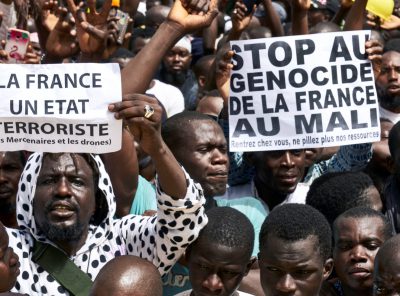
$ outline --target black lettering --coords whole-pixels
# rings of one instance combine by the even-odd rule
[[[243,66],[244,62],[243,59],[238,53],[242,52],[241,51],[240,47],[236,45],[233,45],[232,47],[232,51],[236,52],[235,53],[232,58],[233,62],[234,65],[233,70],[240,70]]]
[[[257,72],[255,73],[248,73],[247,77],[248,81],[248,85],[249,91],[263,91],[264,89],[262,77],[260,80],[260,76],[261,78],[263,74],[262,72]],[[255,85],[258,83],[260,85]],[[258,77],[259,79],[257,79]]]
[[[297,69],[293,69],[289,74],[289,83],[294,87],[300,88],[305,86],[308,82],[308,77],[307,72],[303,69],[299,68]],[[297,73],[298,74],[300,75],[300,81],[298,82],[297,83],[295,77]]]
[[[241,110],[241,100],[238,98],[234,96],[230,96],[230,100],[229,101],[230,107],[229,109],[230,115],[236,115],[240,114]]]
[[[251,51],[252,57],[253,70],[254,69],[258,69],[261,67],[260,62],[260,50],[265,49],[266,49],[266,47],[265,43],[255,43],[253,44],[248,44],[244,45],[244,50],[247,51]]]
[[[255,137],[256,135],[250,124],[247,119],[243,118],[238,120],[237,124],[233,133],[233,137],[235,138],[240,136],[241,135],[247,135],[250,137]]]
[[[341,113],[339,112],[332,112],[331,117],[328,124],[326,131],[328,132],[332,131],[336,128],[340,128],[343,130],[347,130],[349,129],[347,124],[344,119]]]
[[[272,65],[273,65],[277,67],[282,67],[286,66],[291,62],[292,58],[292,52],[290,47],[289,44],[283,41],[277,41],[272,43],[268,50],[268,57]],[[276,56],[276,51],[280,46],[284,51],[284,57],[282,61],[279,61]]]
[[[314,128],[316,132],[322,132],[322,115],[318,113],[319,114],[311,114],[309,122],[307,120],[306,115],[295,115],[295,124],[296,134],[303,134],[303,127],[306,134],[307,133],[314,133]]]
[[[295,41],[296,51],[297,64],[300,65],[304,64],[305,63],[304,58],[305,55],[308,55],[314,52],[315,50],[315,46],[314,42],[310,39],[300,39],[302,40],[297,40]]]
[[[311,72],[311,79],[314,84],[318,86],[322,86],[327,84],[329,81],[330,80],[326,77],[321,80],[318,79],[318,72],[320,72],[327,73],[328,71],[325,67],[319,66],[320,67],[315,67]]]
[[[347,61],[351,60],[351,57],[348,49],[344,40],[343,36],[336,36],[334,40],[330,57],[329,62],[337,62],[335,61],[339,58],[344,58],[345,61]]]
[[[243,77],[241,74],[237,73],[234,73],[231,75],[230,84],[231,91],[236,92],[240,92],[244,91],[245,87],[245,82],[243,81]]]
[[[273,136],[279,133],[280,129],[279,117],[271,117],[271,123],[272,127],[271,130],[267,131],[266,129],[265,122],[265,118],[257,118],[257,125],[259,133],[264,136]]]

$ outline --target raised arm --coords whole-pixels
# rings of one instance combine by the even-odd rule
[[[193,13],[189,13],[187,9],[183,5],[183,0],[176,0],[170,12],[167,20],[163,22],[148,44],[135,56],[122,71],[122,88],[123,94],[134,93],[144,93],[148,87],[158,66],[166,52],[181,38],[186,34],[190,32],[210,25],[212,21],[217,14],[216,0],[212,0],[207,13],[200,12],[197,14]]]
[[[364,15],[366,7],[368,0],[355,0],[354,4],[353,4],[348,13],[345,22],[344,30],[346,31],[355,30],[362,30],[365,19]]]
[[[284,30],[279,17],[277,13],[272,4],[272,0],[262,0],[265,10],[265,21],[267,25],[270,29],[273,37],[285,36],[284,35]]]
[[[101,155],[103,161],[111,180],[117,201],[116,202],[117,205],[116,212],[117,217],[122,217],[129,214],[138,184],[138,177],[139,173],[137,156],[133,137],[128,130],[124,128],[122,136],[122,148],[118,151]]]
[[[140,144],[145,153],[150,155],[156,168],[159,183],[163,191],[168,195],[175,199],[180,199],[185,197],[187,188],[186,179],[182,169],[167,146],[161,138],[161,119],[162,109],[155,98],[138,94],[134,94],[124,96],[124,101],[115,103],[109,106],[109,110],[115,113],[116,119],[123,119],[136,139]]]
[[[299,35],[308,34],[308,11],[310,7],[311,3],[311,0],[295,0],[291,2],[292,8],[292,34],[295,35]]]

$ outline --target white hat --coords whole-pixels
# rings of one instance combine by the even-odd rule
[[[175,47],[181,47],[187,49],[189,52],[190,54],[192,51],[192,47],[190,38],[187,36],[185,36],[177,42],[174,46]]]

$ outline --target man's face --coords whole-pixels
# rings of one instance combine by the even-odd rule
[[[194,244],[189,254],[188,263],[191,284],[195,296],[206,296],[210,295],[229,296],[235,292],[239,285],[244,275],[246,275],[251,265],[248,258],[244,258],[242,249],[223,246],[212,242],[202,242],[201,240]]]
[[[272,296],[284,295],[301,296],[318,296],[322,283],[329,275],[332,269],[332,259],[324,261],[321,256],[316,236],[310,236],[306,239],[293,242],[284,240],[276,237],[271,234],[267,239],[266,243],[259,255],[260,275],[261,284],[265,295]]]
[[[222,131],[216,122],[209,121],[196,120],[186,127],[186,139],[185,144],[175,150],[175,154],[178,160],[184,167],[195,181],[201,184],[206,197],[212,197],[224,194],[226,189],[229,165],[226,140]]]
[[[36,190],[33,205],[34,214],[36,222],[39,227],[46,235],[51,240],[58,241],[79,240],[87,230],[90,219],[94,213],[95,209],[95,195],[93,173],[92,169],[83,157],[79,155],[75,155],[75,160],[68,154],[63,154],[56,159],[49,157],[44,158],[41,170],[38,177]]]
[[[185,72],[189,69],[192,57],[190,53],[186,48],[176,46],[167,52],[163,59],[163,62],[165,66],[167,71],[170,73],[176,74]]]
[[[6,292],[10,290],[15,285],[16,279],[20,272],[19,265],[19,260],[18,256],[14,253],[12,248],[8,247],[9,241],[8,235],[5,229],[1,223],[0,224],[0,283],[0,291]]]
[[[381,70],[376,81],[378,87],[381,103],[384,108],[391,110],[400,107],[400,53],[392,51],[388,51],[383,55],[382,60]]]
[[[255,164],[257,179],[263,183],[269,189],[282,194],[289,194],[295,191],[298,183],[303,178],[305,163],[305,150],[281,150],[283,151],[278,151],[256,152],[256,159]]]
[[[11,211],[15,211],[16,193],[17,195],[19,179],[24,167],[19,152],[0,152],[0,213],[8,213]]]
[[[392,254],[381,254],[380,259],[375,262],[374,277],[374,281],[373,296],[396,296],[400,295],[400,257],[396,249]]]
[[[369,291],[372,289],[373,272],[374,260],[379,248],[385,240],[384,233],[384,226],[382,220],[376,217],[349,218],[340,218],[335,224],[333,229],[334,235],[334,264],[336,272],[343,285],[356,292]]]

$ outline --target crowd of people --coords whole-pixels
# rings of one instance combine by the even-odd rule
[[[400,2],[396,0],[390,16],[385,19],[366,9],[368,0],[263,0],[259,1],[225,0],[86,0],[82,2],[73,0],[0,0],[1,21],[0,36],[4,46],[0,51],[0,63],[11,64],[13,60],[4,43],[10,27],[30,31],[30,43],[21,64],[83,63],[118,63],[121,71],[122,101],[109,104],[107,111],[123,122],[122,145],[119,151],[97,155],[85,153],[41,153],[33,151],[0,151],[0,295],[95,295],[192,296],[209,295],[232,296],[243,295],[348,296],[399,295],[400,287],[400,141]],[[229,92],[234,53],[229,46],[230,41],[355,30],[373,30],[365,46],[365,55],[372,63],[379,103],[381,138],[379,142],[307,149],[242,152],[229,152]],[[130,20],[126,28],[121,25],[121,19],[129,15]]]

